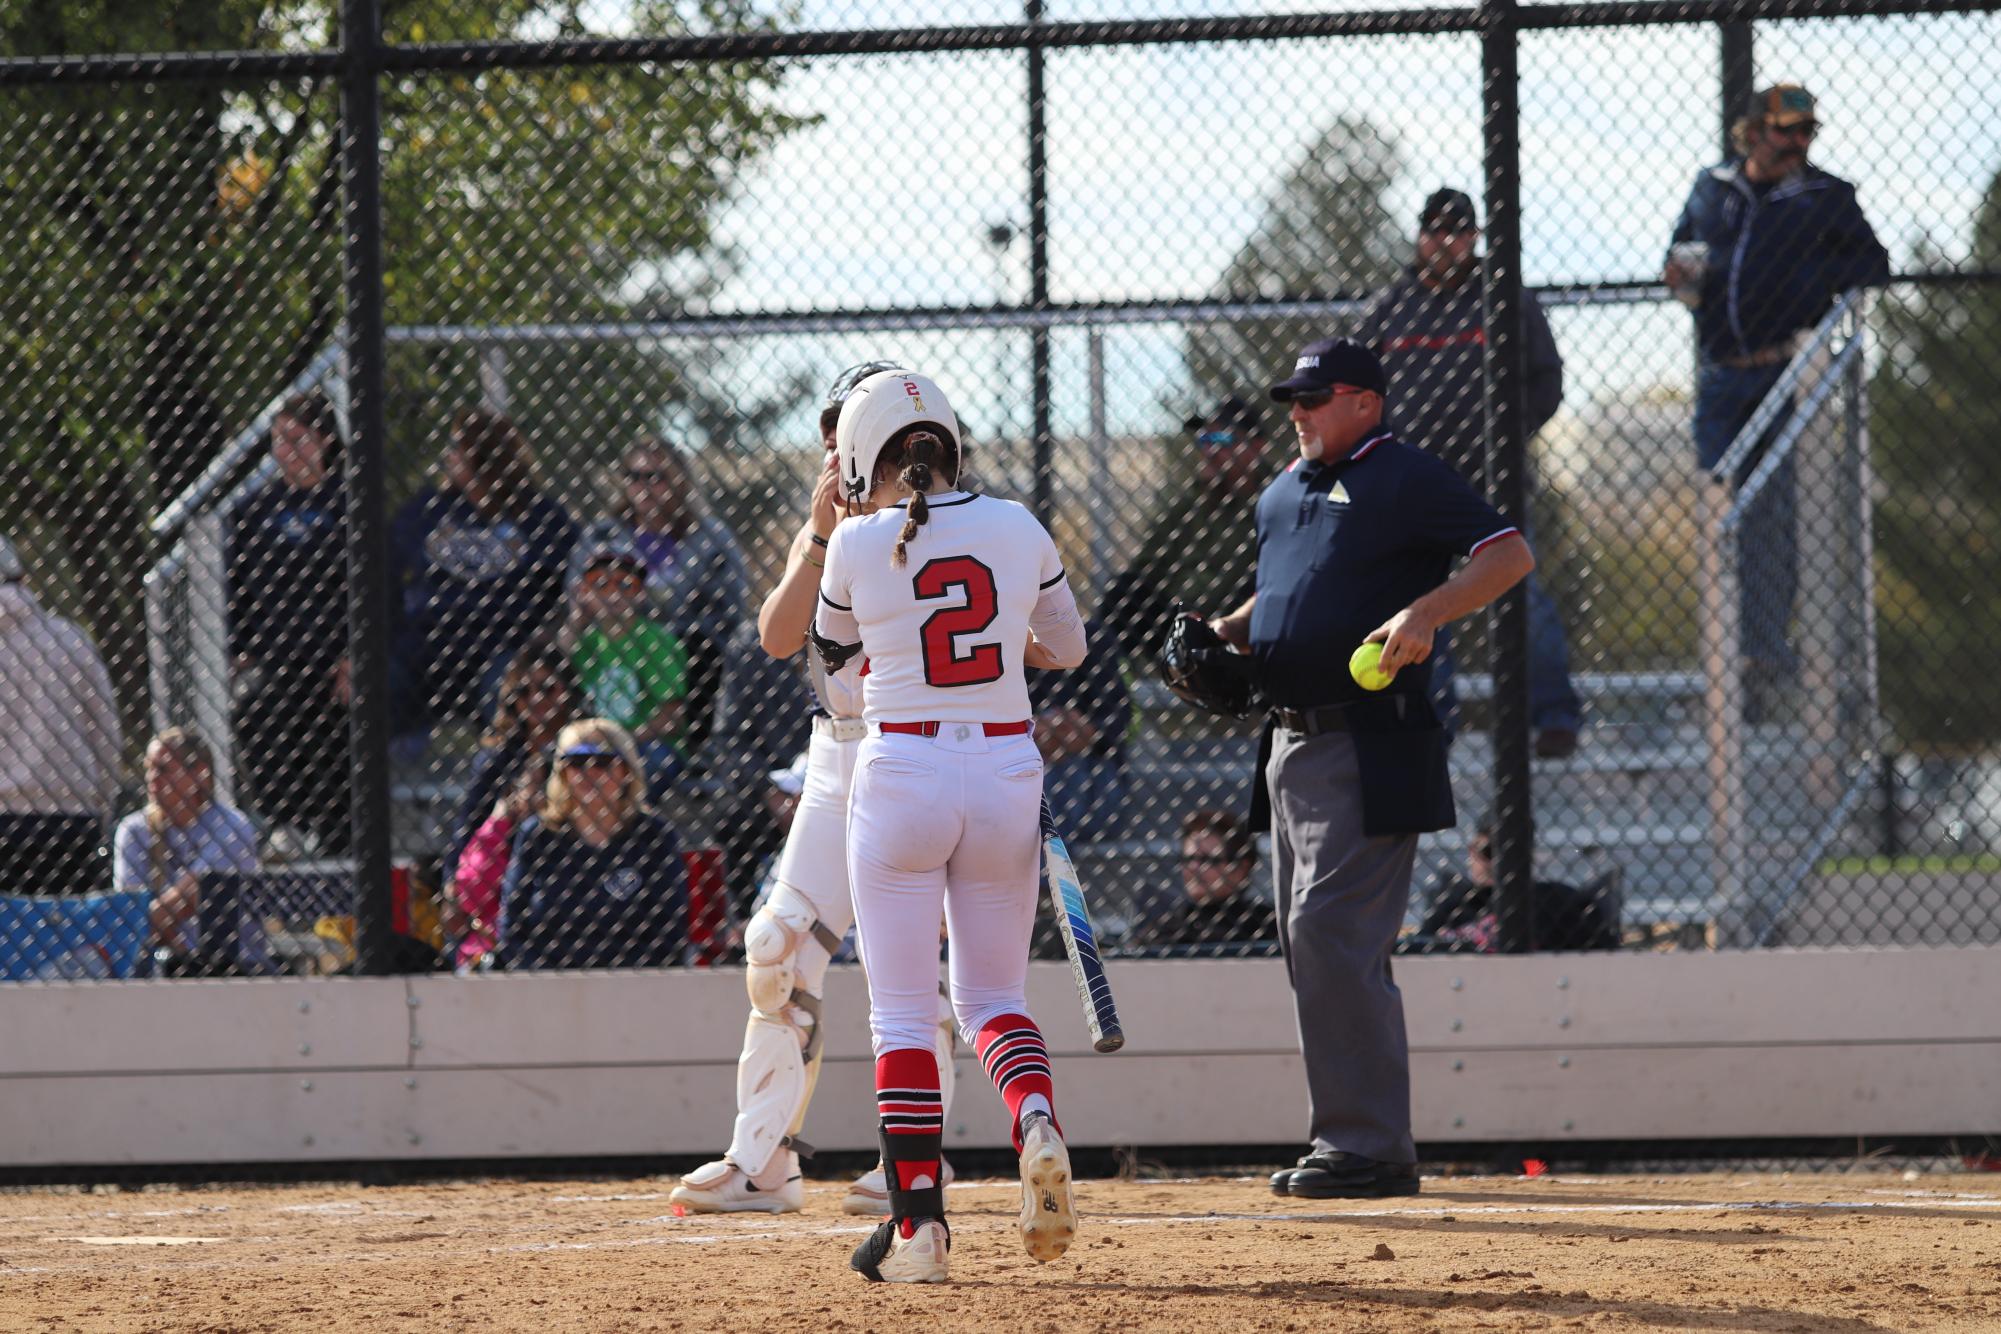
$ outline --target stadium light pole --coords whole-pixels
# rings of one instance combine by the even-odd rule
[[[392,914],[389,781],[389,595],[385,523],[384,442],[386,431],[380,137],[380,86],[382,55],[379,0],[342,0],[340,116],[344,267],[347,310],[345,351],[350,398],[350,438],[345,453],[344,476],[348,514],[351,822],[355,863],[356,971],[365,975],[387,974],[394,969]]]

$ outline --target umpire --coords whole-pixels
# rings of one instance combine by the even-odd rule
[[[1276,1194],[1316,1197],[1403,1195],[1418,1191],[1410,1117],[1407,1041],[1400,995],[1391,976],[1391,951],[1407,910],[1418,834],[1454,824],[1445,733],[1429,701],[1429,657],[1437,629],[1484,607],[1534,569],[1534,559],[1522,536],[1439,457],[1398,439],[1382,423],[1386,379],[1377,358],[1357,341],[1334,339],[1309,344],[1270,395],[1289,406],[1299,458],[1265,488],[1256,508],[1258,559],[1254,594],[1244,605],[1213,623],[1220,636],[1251,653],[1270,712],[1255,811],[1272,827],[1280,939],[1294,995],[1309,1094],[1310,1148],[1298,1165],[1271,1178]],[[1371,695],[1354,683],[1345,664],[1364,640],[1383,642],[1382,666],[1397,673],[1387,689]]]

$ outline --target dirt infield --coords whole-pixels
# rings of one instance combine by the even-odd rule
[[[1077,1330],[1354,1331],[1618,1328],[1767,1331],[1990,1330],[2001,1328],[2001,1181],[1988,1174],[1426,1178],[1422,1197],[1377,1203],[1279,1200],[1260,1178],[1082,1182],[1080,1240],[1064,1261],[1038,1268],[1022,1252],[1012,1224],[1018,1188],[1006,1181],[954,1186],[954,1282],[933,1290],[868,1286],[845,1269],[845,1255],[867,1226],[839,1212],[840,1186],[812,1182],[803,1216],[674,1217],[665,1199],[671,1180],[231,1188],[108,1193],[41,1191],[0,1195],[0,1330],[639,1329],[983,1330],[986,1334]]]

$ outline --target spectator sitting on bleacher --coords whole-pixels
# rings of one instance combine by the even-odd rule
[[[204,940],[198,926],[201,876],[208,872],[257,870],[257,830],[242,812],[216,799],[213,752],[206,741],[192,729],[170,728],[158,733],[147,748],[145,762],[146,806],[121,820],[115,834],[115,887],[122,891],[143,891],[149,894],[152,931],[168,953],[170,971],[204,971],[256,960],[264,952],[261,940]]]
[[[505,876],[511,860],[515,832],[541,805],[545,797],[550,765],[543,750],[531,751],[511,775],[511,785],[464,846],[443,905],[445,934],[457,940],[453,961],[460,972],[479,968],[495,949]]]
[[[226,535],[228,615],[240,797],[269,821],[310,832],[322,853],[343,853],[349,845],[349,708],[340,663],[345,654],[347,622],[346,518],[334,411],[325,396],[313,391],[287,400],[271,422],[270,453],[277,470],[229,513]]]
[[[1490,953],[1498,950],[1501,932],[1498,909],[1494,906],[1493,819],[1484,817],[1467,846],[1465,875],[1442,875],[1427,891],[1428,911],[1417,934],[1398,941],[1399,953]],[[1608,912],[1600,894],[1553,881],[1535,880],[1537,946],[1552,951],[1613,950],[1620,946],[1617,915]]]
[[[1257,859],[1255,845],[1243,820],[1228,811],[1206,810],[1192,812],[1183,820],[1180,845],[1181,901],[1170,910],[1141,924],[1124,942],[1129,950],[1140,951],[1209,947],[1217,954],[1248,953],[1242,946],[1277,940],[1276,919],[1271,905],[1250,892]]]
[[[688,874],[674,829],[647,805],[645,777],[633,738],[615,723],[594,718],[571,724],[562,730],[544,805],[517,830],[504,883],[495,958],[500,967],[516,970],[677,965],[685,961],[689,936]]]
[[[631,546],[644,562],[645,590],[653,618],[677,637],[687,655],[687,705],[682,729],[689,756],[699,753],[709,734],[720,683],[724,652],[736,627],[744,620],[748,594],[747,562],[728,525],[707,510],[682,452],[663,439],[649,436],[636,441],[621,457],[616,512],[591,524],[571,554],[569,577],[572,586],[582,578],[591,553],[608,541]]]
[[[1263,486],[1285,461],[1272,453],[1259,412],[1239,397],[1228,397],[1204,416],[1190,417],[1185,424],[1195,444],[1191,481],[1165,490],[1156,506],[1156,517],[1139,543],[1134,563],[1115,577],[1100,604],[1099,619],[1114,633],[1126,655],[1146,661],[1148,672],[1175,600],[1194,608],[1238,605],[1252,590],[1256,551],[1255,510]]]
[[[649,792],[662,796],[687,767],[688,753],[681,747],[689,686],[689,659],[680,638],[653,617],[644,588],[645,564],[636,547],[624,539],[607,538],[585,552],[580,576],[573,586],[570,607],[560,638],[592,713],[616,723],[630,733],[639,748]]]
[[[121,735],[118,711],[104,664],[88,636],[74,623],[45,611],[25,585],[25,567],[10,540],[0,536],[0,730],[0,892],[11,894],[74,895],[100,891],[103,887],[102,832],[118,793]]]
[[[1092,647],[1083,663],[1073,671],[1035,671],[1028,677],[1036,745],[1045,762],[1044,789],[1056,824],[1068,842],[1116,838],[1125,796],[1125,733],[1129,722],[1130,698],[1122,676],[1117,642],[1101,635],[1102,627],[1095,621],[1086,625]]]
[[[542,490],[529,442],[507,417],[481,408],[459,412],[439,463],[439,485],[412,498],[397,512],[390,531],[397,622],[391,659],[398,731],[419,731],[432,720],[480,718],[489,690],[502,669],[538,630],[555,620],[562,605],[565,562],[576,541],[576,527],[566,510]]]
[[[582,714],[582,697],[564,653],[549,639],[536,639],[523,648],[503,671],[491,723],[474,755],[465,789],[442,859],[441,879],[448,887],[456,875],[465,848],[476,832],[491,818],[530,762],[546,761],[562,728]]]

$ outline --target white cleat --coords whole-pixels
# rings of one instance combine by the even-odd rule
[[[669,1195],[670,1202],[694,1213],[762,1212],[771,1214],[798,1212],[803,1208],[803,1186],[797,1154],[788,1149],[775,1156],[761,1179],[754,1180],[726,1158],[709,1163],[682,1177],[680,1184]]]
[[[842,1204],[844,1214],[886,1216],[891,1212],[884,1168],[880,1160],[874,1169],[852,1182]],[[941,1185],[949,1186],[955,1179],[955,1173],[949,1162],[941,1159]]]
[[[900,1224],[893,1220],[885,1220],[851,1255],[851,1267],[872,1282],[910,1283],[942,1283],[948,1280],[949,1231],[942,1221],[935,1219],[915,1220],[909,1237],[904,1236]]]
[[[1023,1193],[1020,1229],[1027,1253],[1040,1264],[1059,1259],[1072,1243],[1076,1228],[1076,1215],[1072,1195],[1070,1162],[1067,1149],[1049,1117],[1033,1113],[1026,1122],[1019,1162]]]

